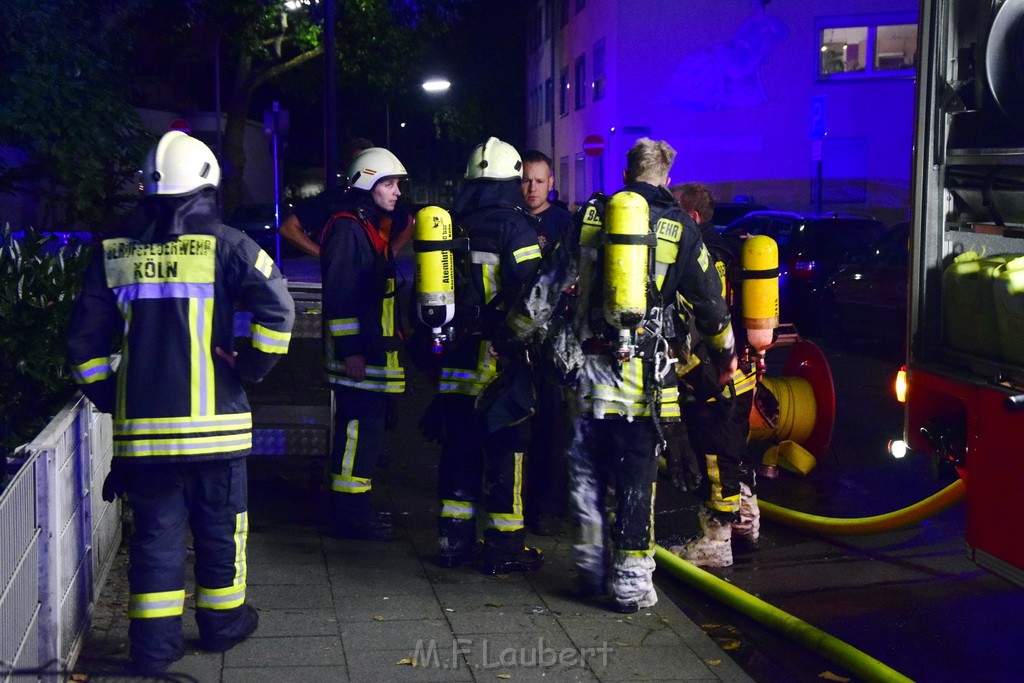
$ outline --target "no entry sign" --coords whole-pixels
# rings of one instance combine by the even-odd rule
[[[605,141],[600,135],[592,134],[585,137],[583,143],[583,149],[586,155],[591,156],[599,156],[604,153],[605,147]]]

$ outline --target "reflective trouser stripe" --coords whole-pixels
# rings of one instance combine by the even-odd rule
[[[371,490],[371,479],[352,476],[359,438],[359,420],[353,419],[347,423],[345,449],[341,461],[340,472],[332,474],[332,490],[344,493],[364,493]]]
[[[241,606],[245,600],[246,585],[244,584],[214,589],[205,588],[197,585],[196,590],[196,607],[217,610],[224,610],[231,609]]]
[[[156,618],[182,615],[184,606],[185,590],[179,590],[151,593],[130,594],[129,599],[129,608],[128,612],[129,618],[137,619],[142,618]]]
[[[721,473],[719,469],[717,455],[713,454],[705,454],[707,474],[711,485],[711,491],[708,506],[714,510],[722,512],[735,512],[739,510],[740,498],[739,494],[723,498],[722,491]]]
[[[196,605],[197,609],[227,610],[239,607],[245,602],[247,573],[246,553],[248,526],[248,520],[247,511],[243,511],[235,515],[235,527],[233,535],[234,555],[233,567],[235,571],[231,585],[219,588],[206,588],[197,583],[196,588]]]
[[[524,454],[520,452],[514,453],[512,497],[512,513],[489,513],[488,528],[504,532],[517,531],[524,528],[523,504],[522,499],[522,467]]]
[[[446,499],[442,499],[440,517],[452,519],[472,519],[475,515],[475,505],[469,501],[462,501]]]

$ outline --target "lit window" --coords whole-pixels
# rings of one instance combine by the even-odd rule
[[[823,80],[852,79],[879,77],[913,77],[917,58],[917,25],[909,15],[880,15],[872,17],[827,18],[818,21],[818,78]]]

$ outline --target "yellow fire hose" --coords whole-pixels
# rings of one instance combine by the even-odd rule
[[[762,514],[767,518],[800,529],[838,535],[870,534],[899,529],[912,526],[947,509],[962,499],[966,488],[963,481],[958,479],[944,489],[917,503],[897,511],[864,518],[832,518],[813,515],[784,508],[760,499],[758,505]]]
[[[737,587],[683,560],[660,546],[655,546],[655,559],[661,567],[683,581],[743,613],[760,623],[785,634],[795,641],[822,655],[864,680],[894,682],[912,680],[863,652],[842,641],[743,591]]]
[[[829,659],[856,675],[870,681],[911,681],[907,677],[850,645],[755,597],[735,586],[687,562],[660,546],[655,546],[655,559],[661,567],[688,584]],[[962,498],[966,488],[962,480],[958,480],[944,489],[917,503],[901,510],[865,518],[828,518],[787,509],[759,499],[759,508],[765,517],[799,529],[838,535],[869,534],[909,527],[946,510]],[[664,468],[664,460],[659,463]]]

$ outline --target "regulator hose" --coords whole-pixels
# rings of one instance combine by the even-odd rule
[[[800,529],[835,535],[846,535],[869,534],[895,530],[915,525],[928,518],[941,513],[962,499],[966,489],[964,482],[958,479],[947,487],[927,498],[903,509],[875,516],[859,518],[833,518],[814,515],[781,507],[759,498],[758,505],[764,517]]]
[[[741,612],[762,624],[785,634],[795,641],[822,655],[857,676],[869,681],[908,682],[912,680],[854,647],[761,600],[731,584],[687,562],[660,546],[655,545],[655,561],[664,569],[681,580]]]

